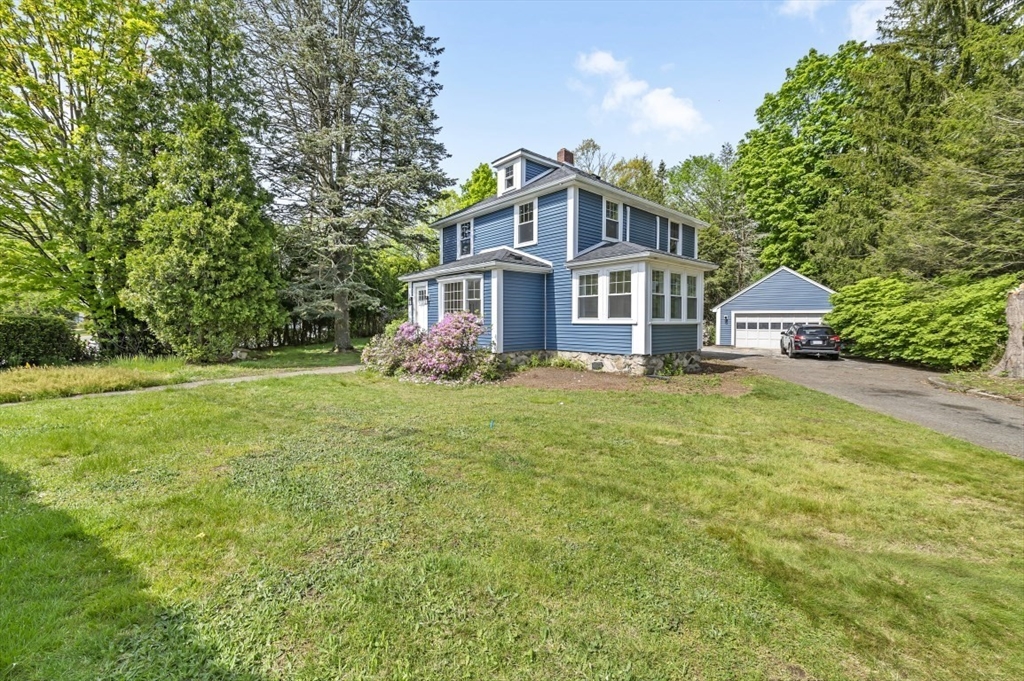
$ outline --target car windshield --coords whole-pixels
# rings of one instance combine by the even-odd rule
[[[830,327],[820,326],[813,327],[801,327],[798,331],[799,334],[816,337],[825,337],[834,335],[833,331]]]

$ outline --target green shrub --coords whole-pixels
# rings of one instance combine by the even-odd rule
[[[66,320],[56,316],[0,314],[0,368],[28,365],[56,365],[68,363],[85,357],[84,346],[74,333]]]
[[[1006,293],[1024,278],[1019,273],[946,288],[932,284],[911,284],[897,279],[869,278],[842,289],[832,296],[833,310],[825,319],[843,338],[845,348],[852,354],[875,359],[906,362],[944,369],[964,369],[982,366],[992,360],[1006,341],[1008,331],[1005,318]]]

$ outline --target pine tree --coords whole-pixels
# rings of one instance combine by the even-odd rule
[[[129,255],[129,286],[124,297],[163,342],[187,359],[210,361],[228,358],[235,346],[249,339],[262,340],[281,319],[278,292],[281,287],[275,251],[276,230],[266,211],[270,196],[255,181],[250,150],[244,135],[254,129],[247,86],[250,77],[242,49],[237,7],[232,0],[175,0],[169,8],[159,58],[164,70],[164,103],[177,114],[162,139],[164,148],[155,161],[156,184],[147,197],[149,213],[139,234],[141,245]]]
[[[364,249],[386,248],[403,241],[449,181],[438,165],[447,154],[436,138],[438,129],[432,103],[441,88],[436,80],[440,48],[410,17],[406,2],[400,0],[251,0],[252,26],[271,134],[267,150],[270,164],[279,180],[274,189],[279,196],[278,211],[308,265],[291,288],[306,314],[327,313],[335,318],[335,349],[350,349],[349,309],[354,304],[367,304],[376,299],[358,265]]]

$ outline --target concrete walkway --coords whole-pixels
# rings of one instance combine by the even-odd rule
[[[311,375],[324,375],[350,373],[355,372],[361,369],[362,365],[349,365],[345,366],[324,367],[301,370],[287,371],[186,382],[161,385],[129,390],[85,394],[54,398],[0,404],[0,408],[42,401],[87,399],[129,395],[151,392],[184,389],[189,389],[218,384],[232,384],[249,382],[275,378],[286,378]]]
[[[939,374],[925,370],[845,358],[838,362],[810,357],[791,359],[774,350],[744,349],[717,346],[704,349],[703,356],[730,362],[844,399],[860,406],[927,427],[936,431],[1024,459],[1024,404],[947,391],[930,383],[928,378]]]

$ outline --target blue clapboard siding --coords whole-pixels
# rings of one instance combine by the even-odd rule
[[[483,298],[482,305],[482,314],[485,331],[478,340],[478,344],[484,347],[489,348],[491,344],[491,330],[493,322],[491,311],[491,271],[485,271],[483,275],[482,294]]]
[[[664,354],[676,352],[698,350],[698,332],[699,326],[695,324],[653,324],[651,328],[651,355]]]
[[[525,252],[550,261],[554,264],[552,274],[546,275],[547,311],[547,349],[614,354],[631,354],[632,324],[572,324],[572,272],[564,267],[566,248],[567,192],[564,190],[538,198],[540,240],[537,245],[523,248]],[[601,197],[591,194],[597,201],[596,216],[600,216]],[[589,193],[581,190],[581,204],[585,203],[582,195]],[[599,221],[595,228],[599,235]]]
[[[506,271],[503,275],[503,348],[504,352],[524,350],[544,350],[544,300],[546,275],[511,271]]]
[[[474,220],[474,253],[479,253],[484,250],[502,246],[513,247],[514,228],[513,224],[513,207],[507,207],[479,217]]]
[[[444,227],[442,233],[442,243],[441,264],[452,262],[457,259],[457,227],[453,224],[452,226]]]
[[[683,224],[682,227],[682,256],[695,257],[696,249],[696,230],[691,226]]]
[[[668,227],[669,223],[668,219],[659,217],[658,222],[659,242],[658,240],[657,247],[663,251],[668,251]]]
[[[760,281],[753,287],[722,307],[721,337],[716,341],[721,345],[732,345],[733,312],[782,311],[794,311],[831,310],[832,306],[829,300],[831,293],[785,270],[777,270]]]
[[[577,245],[577,252],[584,250],[599,243],[602,239],[602,196],[580,189],[579,194],[579,215]]]
[[[526,166],[525,171],[526,181],[528,182],[544,172],[550,170],[550,167],[536,163],[530,160],[526,160]]]
[[[428,329],[438,322],[438,284],[436,279],[432,279],[427,282],[428,296],[428,310],[427,321]]]
[[[629,225],[628,236],[630,242],[647,247],[652,249],[656,248],[657,228],[657,219],[655,215],[637,208],[630,207],[629,212]]]

